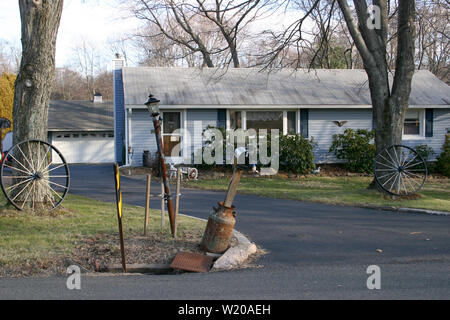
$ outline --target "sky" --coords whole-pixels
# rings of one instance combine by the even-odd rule
[[[111,67],[111,61],[114,53],[111,50],[108,40],[132,33],[139,28],[139,20],[129,17],[129,14],[122,10],[117,5],[117,0],[65,0],[62,18],[57,40],[56,61],[56,67],[70,66],[71,57],[73,56],[73,48],[85,41],[94,44],[103,58],[106,67]],[[0,39],[4,39],[20,48],[21,27],[18,0],[0,0]],[[268,25],[281,27],[295,20],[298,15],[287,14],[289,15],[275,16],[270,17],[270,21],[260,21],[255,24],[255,28],[266,28]],[[127,53],[131,56],[134,54]]]
[[[62,18],[57,40],[56,61],[57,67],[62,67],[68,64],[69,58],[72,54],[72,49],[84,40],[95,43],[104,55],[110,55],[112,61],[113,53],[109,51],[108,40],[116,35],[131,32],[137,28],[137,20],[124,18],[124,14],[114,7],[115,0],[65,0]],[[8,41],[20,47],[21,30],[20,23],[20,16],[18,0],[0,0],[0,38]]]

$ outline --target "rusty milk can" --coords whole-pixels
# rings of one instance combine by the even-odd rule
[[[232,234],[234,226],[236,222],[234,209],[236,208],[233,205],[231,208],[225,207],[223,202],[218,202],[219,208],[213,208],[213,213],[209,217],[206,229],[201,242],[201,247],[205,250],[212,253],[221,253],[225,252],[228,248],[229,244]]]

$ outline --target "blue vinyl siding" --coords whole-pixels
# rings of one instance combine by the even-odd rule
[[[343,133],[347,128],[372,130],[372,111],[368,109],[309,109],[308,133],[310,138],[313,138],[317,145],[314,151],[317,163],[338,162],[332,153],[329,153],[329,149],[332,143],[333,135]],[[142,165],[142,155],[144,150],[150,150],[153,157],[157,149],[154,134],[152,133],[153,127],[152,121],[147,110],[134,110],[131,117],[130,138],[133,152],[132,161],[132,166],[138,166]],[[218,126],[221,121],[217,109],[188,109],[186,113],[187,117],[186,122],[186,126],[192,142],[187,154],[191,155],[203,145],[202,131],[209,126]],[[414,147],[418,145],[425,144],[429,145],[438,155],[445,140],[445,135],[450,128],[450,109],[433,109],[433,137],[422,137],[402,141],[406,145]],[[332,121],[348,121],[344,126],[339,127]]]
[[[152,119],[149,114],[148,110],[133,110],[131,117],[130,140],[131,141],[132,153],[130,156],[132,166],[142,166],[143,162],[143,154],[144,150],[149,150],[153,158],[157,151],[157,147],[155,135],[152,131],[154,128]]]
[[[309,109],[309,137],[314,139],[317,145],[314,151],[315,155],[315,160],[317,163],[338,162],[333,153],[329,153],[329,149],[332,143],[334,134],[342,134],[347,128],[358,129],[372,129],[372,114],[371,109],[343,109],[339,110],[335,109]],[[332,121],[348,121],[344,126],[339,127]]]
[[[218,126],[218,109],[193,109],[191,110],[187,110],[187,130],[190,135],[191,139],[191,148],[189,153],[192,155],[199,149],[202,147],[203,143],[202,132],[209,126],[214,127]]]
[[[445,141],[445,136],[449,129],[450,131],[450,109],[433,109],[433,118],[432,122],[433,126],[432,130],[433,134],[432,137],[404,140],[403,143],[404,144],[411,147],[414,147],[425,144],[432,148],[436,154],[437,157],[442,151],[442,147]]]

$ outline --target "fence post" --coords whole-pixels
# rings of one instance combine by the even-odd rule
[[[144,229],[144,236],[146,236],[148,231],[149,213],[150,212],[149,205],[151,190],[151,174],[147,174],[147,179],[146,198],[145,216]]]
[[[165,190],[163,181],[161,181],[161,230],[163,231],[165,227]]]
[[[181,169],[180,166],[177,170],[177,178],[176,193],[175,212],[175,226],[174,230],[175,230],[174,234],[175,240],[177,236],[178,218],[179,208],[180,202],[181,182]]]

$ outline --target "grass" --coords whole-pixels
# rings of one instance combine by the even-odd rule
[[[71,255],[80,244],[85,243],[87,238],[96,239],[113,235],[118,238],[118,228],[116,206],[112,203],[105,203],[78,196],[69,195],[63,204],[65,210],[60,210],[54,213],[34,214],[14,210],[8,205],[2,195],[0,199],[0,274],[2,269],[12,268],[23,265],[31,261],[45,261]],[[123,220],[125,237],[132,235],[139,235],[143,234],[144,209],[134,206],[124,205],[124,215]],[[178,233],[181,237],[190,232],[199,232],[204,230],[204,222],[190,218],[180,216],[178,220]],[[161,233],[160,211],[152,211],[150,215],[149,228],[149,234]],[[168,219],[166,218],[166,227],[165,232],[167,241],[173,241],[170,236]]]
[[[251,194],[280,199],[288,199],[329,204],[337,205],[383,207],[399,207],[416,208],[443,211],[450,211],[450,179],[433,179],[428,181],[420,192],[420,196],[415,199],[393,199],[375,190],[368,190],[367,187],[373,179],[370,177],[363,177],[359,176],[349,177],[320,177],[312,176],[294,180],[290,180],[282,178],[260,178],[242,177],[239,187],[238,192],[246,194]],[[189,187],[212,190],[226,190],[230,181],[226,178],[219,179],[199,180],[185,184]]]

